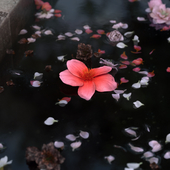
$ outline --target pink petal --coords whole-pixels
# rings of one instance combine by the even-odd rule
[[[126,65],[130,65],[130,62],[128,61],[119,61],[122,63]]]
[[[128,80],[123,77],[120,79],[120,84],[129,82],[129,80]]]
[[[86,100],[90,100],[93,95],[95,92],[95,85],[93,81],[85,81],[83,86],[79,87],[78,90],[78,95],[82,98]]]
[[[93,72],[94,77],[105,74],[111,71],[112,69],[112,67],[108,66],[101,66],[103,67],[95,68],[91,69],[92,74]]]
[[[103,54],[105,54],[105,50],[102,50],[98,49],[98,53]]]
[[[70,73],[70,71],[69,70],[65,70],[65,71],[60,72],[59,76],[63,83],[73,86],[81,86],[85,83],[82,82],[84,81]]]
[[[137,67],[133,69],[133,71],[138,72],[141,70],[139,67]]]
[[[139,46],[134,45],[134,48],[137,52],[141,50],[141,47]]]
[[[152,72],[148,72],[147,76],[150,77],[154,77],[155,75],[153,70]]]
[[[168,72],[170,72],[170,67],[169,67],[165,70]]]
[[[93,31],[89,29],[87,29],[84,31],[88,34],[92,33]]]
[[[108,91],[112,91],[116,89],[117,87],[117,82],[116,84],[115,80],[113,76],[109,74],[104,74],[106,75],[102,75],[94,78],[93,80],[95,84],[96,87],[95,87],[97,91],[101,92]]]
[[[67,67],[68,69],[74,76],[81,77],[81,75],[84,73],[82,72],[88,70],[88,69],[84,63],[78,60],[74,59],[71,60],[67,61]]]
[[[132,63],[136,65],[144,64],[143,63],[143,59],[142,58],[138,58],[132,61]]]
[[[98,34],[94,34],[89,38],[94,38],[98,39],[102,36]]]
[[[97,30],[97,33],[100,34],[105,34],[105,31],[103,30]]]
[[[119,69],[123,69],[127,68],[127,65],[121,65],[120,64]]]
[[[148,54],[151,55],[152,54],[155,49],[154,49]]]
[[[120,56],[121,58],[126,59],[128,58],[126,54],[125,53],[124,51]]]

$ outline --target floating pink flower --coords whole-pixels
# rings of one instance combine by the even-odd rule
[[[170,67],[167,67],[166,71],[169,72],[170,72]]]
[[[79,86],[78,91],[78,95],[82,98],[87,99],[85,100],[90,100],[96,90],[100,92],[108,91],[112,91],[116,89],[117,87],[117,83],[116,83],[114,78],[112,75],[108,74],[112,69],[111,67],[107,66],[103,66],[98,68],[88,69],[84,63],[78,60],[74,59],[67,61],[67,70],[63,71],[59,74],[60,78],[61,79],[63,83],[73,86]]]
[[[151,13],[150,12],[150,17],[153,18],[153,23],[156,24],[161,24],[165,23],[169,25],[170,25],[170,8],[166,8],[165,4],[162,4],[158,6],[154,6]]]
[[[156,6],[160,6],[162,3],[162,1],[160,0],[150,0],[152,1],[148,2],[148,5],[151,10]]]

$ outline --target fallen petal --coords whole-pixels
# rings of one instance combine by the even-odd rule
[[[118,101],[120,98],[120,94],[112,94],[112,97]]]
[[[166,71],[169,72],[170,72],[170,67],[167,67]]]
[[[145,158],[149,158],[154,156],[154,154],[152,152],[148,151],[144,153],[142,157]]]
[[[166,140],[165,143],[169,143],[170,141],[170,133],[166,136]]]
[[[56,106],[57,104],[61,107],[63,107],[69,103],[65,100],[60,100],[60,101],[55,103]]]
[[[88,34],[92,33],[93,31],[91,29],[87,29],[84,31]]]
[[[55,140],[54,145],[56,148],[60,148],[64,147],[64,143],[62,142],[56,141]]]
[[[139,147],[133,146],[133,145],[129,143],[128,145],[130,146],[131,150],[137,153],[141,153],[145,150],[144,149]]]
[[[136,169],[140,167],[139,166],[143,163],[141,162],[139,163],[127,163],[128,168]]]
[[[77,34],[82,34],[84,32],[82,30],[78,29],[76,29],[75,32]]]
[[[22,29],[19,33],[19,35],[22,35],[27,33],[28,31],[26,29]]]
[[[127,45],[121,42],[119,42],[119,43],[115,45],[119,48],[123,48],[127,47]]]
[[[41,83],[40,81],[30,81],[30,82],[33,87],[40,87]]]
[[[127,38],[131,37],[134,33],[134,31],[130,31],[132,32],[128,32],[124,33],[124,36],[128,37]]]
[[[159,163],[159,159],[157,157],[153,157],[149,159],[146,160],[150,162],[150,164],[154,163],[158,164]]]
[[[43,33],[46,35],[53,35],[52,31],[51,30],[47,30]]]
[[[164,156],[165,159],[170,159],[170,151],[169,151],[165,153]]]
[[[138,108],[144,105],[144,104],[139,101],[135,101],[137,102],[133,102],[133,103],[136,109],[137,108]]]
[[[79,41],[81,40],[77,37],[73,37],[72,39],[71,37],[71,40],[75,41]]]
[[[44,122],[45,125],[52,125],[56,122],[58,122],[58,120],[56,120],[52,117],[47,118]]]
[[[34,75],[34,79],[40,79],[38,80],[42,79],[43,75],[43,73],[35,72]]]
[[[84,25],[83,27],[86,31],[86,29],[90,29],[91,27],[87,25]]]
[[[28,44],[30,43],[34,43],[36,40],[37,39],[31,38],[27,38]]]
[[[79,135],[83,138],[86,139],[89,137],[89,133],[84,131],[80,131]]]
[[[137,135],[135,131],[129,128],[126,128],[124,131],[128,134],[134,137],[137,137]]]
[[[147,20],[143,17],[137,17],[137,20],[140,21],[145,21]]]
[[[71,146],[72,147],[72,151],[73,151],[81,146],[82,143],[79,141],[77,142],[71,143],[70,147]]]
[[[71,141],[75,141],[77,137],[72,134],[70,134],[66,136],[67,139]]]
[[[105,31],[103,30],[97,30],[97,33],[100,34],[105,34]]]
[[[141,87],[140,80],[139,82],[132,84],[132,87],[136,89],[140,88]]]
[[[110,165],[112,161],[116,159],[111,155],[108,156],[103,157],[108,160],[107,161],[109,162]]]
[[[128,83],[130,81],[128,80],[123,77],[120,79],[120,84],[124,83]]]
[[[128,59],[127,55],[125,54],[125,50],[120,56],[121,58],[126,60],[127,59]]]
[[[65,35],[69,37],[72,37],[74,35],[70,32],[66,32]]]
[[[141,70],[139,67],[135,67],[137,68],[133,68],[133,71],[138,72]]]
[[[123,95],[124,99],[125,97],[128,101],[129,99],[130,98],[132,93],[126,93],[128,94],[124,93]]]
[[[114,90],[115,93],[119,94],[123,94],[127,89],[123,90]]]

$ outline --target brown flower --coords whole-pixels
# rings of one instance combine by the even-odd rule
[[[78,48],[76,58],[78,59],[85,60],[85,61],[90,58],[91,58],[93,54],[92,53],[91,45],[87,44],[86,46],[84,43],[80,43],[79,45],[78,43]]]

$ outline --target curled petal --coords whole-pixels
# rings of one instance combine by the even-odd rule
[[[106,75],[102,75],[94,78],[93,80],[95,84],[96,88],[97,91],[101,92],[108,91],[112,91],[116,89],[117,87],[117,82],[116,84],[115,80],[113,76],[109,74],[104,74]]]
[[[112,69],[112,67],[108,66],[102,66],[102,67],[91,69],[92,73],[93,73],[94,77],[105,74],[111,71]]]
[[[82,86],[83,85],[83,81],[78,77],[77,77],[72,74],[71,74],[69,70],[65,70],[61,72],[60,71],[59,77],[60,75],[60,79],[61,79],[63,83],[73,86]]]
[[[67,61],[67,67],[68,69],[74,76],[81,77],[81,76],[83,72],[81,71],[85,71],[88,70],[88,69],[84,63],[78,60],[74,59]]]
[[[80,86],[78,89],[78,95],[82,98],[86,100],[90,100],[93,95],[95,92],[95,85],[93,81],[85,81],[83,86]]]

